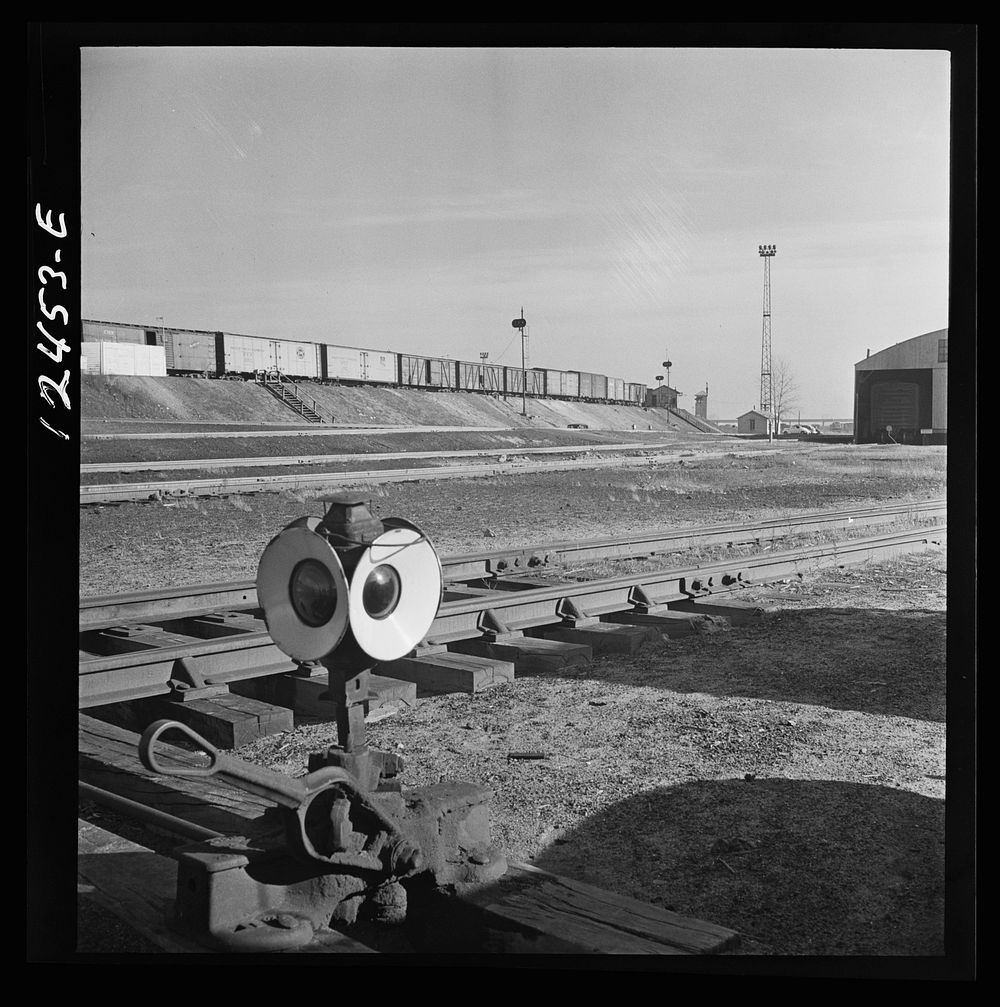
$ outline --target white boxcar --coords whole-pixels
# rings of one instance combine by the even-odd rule
[[[149,346],[131,343],[101,342],[81,343],[81,373],[113,375],[146,376],[166,376],[165,349],[161,346]]]
[[[370,383],[384,383],[395,384],[398,379],[398,357],[394,352],[372,350],[325,344],[326,362],[326,372],[323,376],[332,380],[356,381]]]
[[[136,375],[155,376],[166,376],[165,350],[164,346],[148,345],[132,345],[135,363],[135,371]]]
[[[252,374],[258,371],[274,368],[273,354],[270,350],[269,341],[260,338],[226,333],[223,335],[225,372],[233,374]]]
[[[268,340],[273,356],[273,366],[283,373],[292,377],[313,378],[321,378],[320,357],[320,345],[315,343],[280,340]]]
[[[224,339],[225,371],[229,373],[249,374],[262,370],[278,370],[291,377],[304,377],[317,378],[321,377],[319,344],[230,334],[226,333]]]

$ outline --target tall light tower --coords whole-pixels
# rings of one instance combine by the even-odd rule
[[[776,245],[759,245],[759,254],[764,260],[764,281],[760,392],[760,410],[768,417],[768,435],[773,437],[773,388],[771,358],[771,307],[770,284],[770,260],[776,253]]]

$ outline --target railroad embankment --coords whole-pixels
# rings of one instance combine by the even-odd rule
[[[338,425],[368,425],[372,424],[537,427],[565,428],[581,424],[593,429],[675,431],[686,434],[698,432],[681,418],[662,409],[527,399],[527,418],[522,415],[522,399],[465,392],[435,392],[393,388],[329,386],[303,383],[302,387],[326,411],[333,414]],[[81,406],[84,431],[97,431],[101,422],[130,420],[166,423],[228,423],[273,425],[303,425],[294,412],[255,383],[173,377],[143,377],[83,375]]]

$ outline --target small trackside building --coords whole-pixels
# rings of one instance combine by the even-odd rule
[[[947,444],[948,329],[940,329],[920,335],[870,355],[855,365],[855,389],[854,426],[856,443]]]
[[[674,409],[678,409],[678,399],[680,394],[677,390],[666,385],[659,385],[654,387],[648,387],[646,391],[646,399],[645,403],[647,407],[667,408]]]
[[[756,410],[751,410],[737,417],[737,432],[741,434],[755,434],[753,435],[767,434],[768,430],[768,416]]]

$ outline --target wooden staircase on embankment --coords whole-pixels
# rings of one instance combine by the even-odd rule
[[[671,407],[667,407],[667,411],[690,426],[702,432],[709,433],[725,433],[719,427],[704,419],[696,416],[688,411],[680,408]]]
[[[311,423],[334,422],[333,414],[324,412],[313,398],[304,396],[299,386],[278,370],[273,371],[258,371],[255,377],[256,382],[291,409]]]

